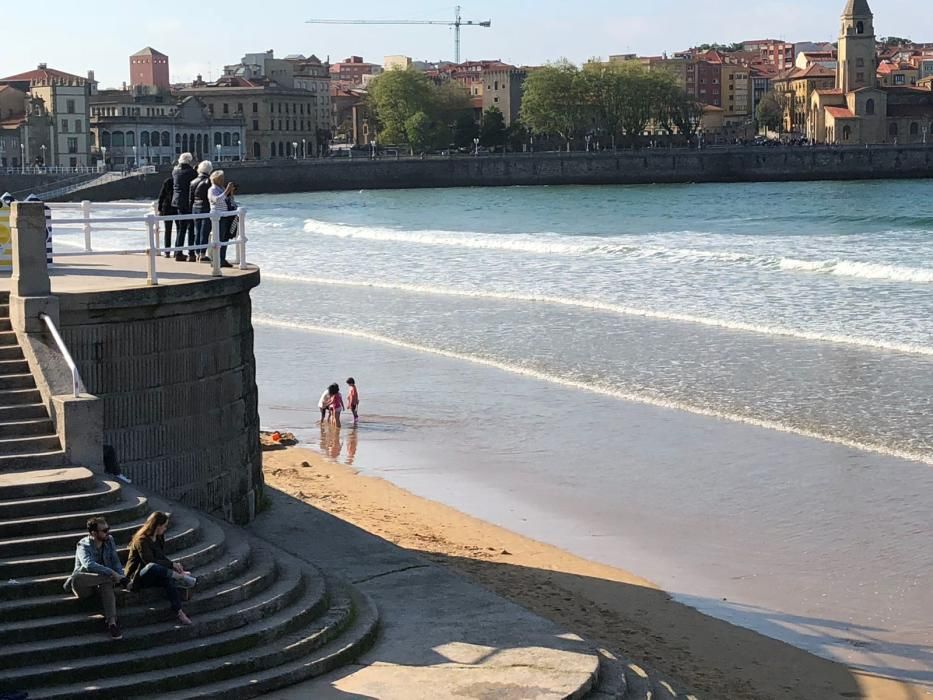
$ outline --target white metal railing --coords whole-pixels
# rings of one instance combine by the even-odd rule
[[[85,389],[75,362],[74,361],[51,317],[44,313],[40,313],[39,318],[44,321],[55,341],[64,359],[72,374],[73,388],[73,394],[76,399]]]
[[[64,228],[80,228],[84,236],[84,250],[73,252],[55,252],[57,258],[93,255],[121,255],[144,254],[148,256],[147,281],[148,285],[158,285],[157,261],[162,253],[178,254],[187,251],[208,252],[212,267],[210,276],[222,276],[221,249],[229,247],[235,251],[235,260],[230,264],[241,270],[247,269],[246,258],[246,209],[241,207],[233,211],[171,215],[163,216],[155,214],[156,204],[130,203],[93,204],[84,200],[80,205],[80,218],[56,218],[55,212],[77,208],[74,204],[56,203],[47,204],[53,212],[51,223],[53,230]],[[163,222],[197,222],[204,220],[211,220],[210,238],[207,243],[164,247],[159,245],[159,224]],[[133,224],[141,225],[146,234],[146,244],[144,248],[135,248],[95,251],[93,247],[93,235],[95,231],[102,231],[126,233],[140,233],[129,227]],[[234,238],[223,242],[219,238],[221,220],[236,216],[238,232]],[[94,209],[125,209],[128,213],[124,216],[107,216],[95,215]]]

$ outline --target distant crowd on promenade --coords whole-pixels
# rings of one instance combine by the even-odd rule
[[[211,161],[203,160],[195,167],[192,153],[182,153],[170,177],[163,181],[158,200],[158,211],[161,216],[170,216],[190,214],[213,214],[235,211],[238,207],[235,198],[239,186],[234,182],[227,182],[223,170],[215,170]],[[164,221],[164,248],[175,248],[174,259],[180,262],[212,262],[205,247],[209,244],[212,225],[210,217],[196,220]],[[237,237],[237,217],[225,216],[220,219],[218,236],[220,243],[220,267],[233,267],[227,260],[227,242]],[[177,230],[173,246],[172,236],[173,222]],[[164,257],[171,258],[172,252],[166,252]]]

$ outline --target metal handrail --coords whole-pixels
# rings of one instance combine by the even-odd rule
[[[83,384],[79,372],[75,363],[51,317],[44,313],[40,313],[39,318],[44,321],[50,332],[55,340],[62,355],[72,373],[73,385],[73,393],[75,398],[79,398]]]

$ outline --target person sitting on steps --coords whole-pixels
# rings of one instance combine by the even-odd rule
[[[130,589],[135,592],[144,588],[155,587],[162,587],[179,622],[183,625],[189,625],[193,623],[182,609],[179,587],[192,588],[197,580],[186,571],[179,562],[174,562],[164,554],[165,543],[164,536],[168,526],[169,515],[160,511],[154,511],[149,516],[143,526],[134,534],[130,544],[126,570]]]
[[[65,582],[64,589],[84,600],[96,592],[100,595],[103,604],[105,620],[109,634],[114,639],[122,639],[122,634],[117,624],[114,585],[126,586],[127,582],[113,537],[109,533],[109,525],[103,517],[92,517],[87,522],[88,536],[80,540],[76,545],[75,567],[71,576]]]

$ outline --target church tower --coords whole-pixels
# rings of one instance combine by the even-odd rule
[[[876,88],[876,54],[872,12],[866,0],[848,0],[842,16],[842,27],[838,47],[838,61],[836,87],[841,89],[846,93],[865,87]]]

